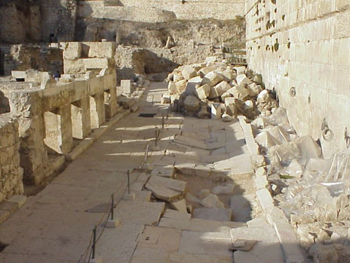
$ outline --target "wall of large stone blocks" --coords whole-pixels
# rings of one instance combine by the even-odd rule
[[[321,143],[325,158],[330,157],[333,153],[344,150],[349,147],[350,141],[350,92],[350,52],[350,0],[315,0],[311,1],[289,0],[248,0],[246,4],[247,40],[247,57],[249,67],[262,75],[267,88],[276,90],[281,105],[287,109],[289,119],[299,135],[309,134]]]
[[[111,0],[97,1],[79,1],[82,3],[88,4],[93,7],[104,5],[106,6],[124,8],[124,10],[131,10],[131,8],[139,11],[138,16],[134,17],[130,16],[129,20],[134,21],[134,19],[146,19],[149,13],[152,8],[173,12],[176,16],[177,19],[193,20],[198,19],[206,19],[213,18],[222,20],[229,19],[234,19],[237,15],[243,16],[245,8],[245,0],[221,0],[217,1],[213,0],[184,0],[186,1],[178,0],[121,0],[115,1]],[[142,10],[148,10],[148,12],[142,12]],[[144,20],[137,20],[142,21]]]
[[[1,114],[0,117],[0,202],[14,195],[21,194],[23,193],[23,184],[22,180],[23,172],[22,168],[20,166],[20,161],[19,148],[20,146],[18,130],[19,126],[17,121],[11,118],[11,114]]]
[[[111,118],[117,113],[116,88],[116,75],[113,70],[109,73],[90,78],[77,80],[73,82],[55,86],[50,83],[43,89],[36,89],[32,90],[26,89],[19,89],[15,82],[7,94],[11,111],[18,119],[18,131],[20,143],[20,164],[24,171],[23,179],[24,183],[39,185],[44,179],[53,174],[63,167],[66,160],[66,155],[70,153],[74,147],[74,139],[82,140],[88,136],[92,130],[99,127],[105,122],[106,118]]]

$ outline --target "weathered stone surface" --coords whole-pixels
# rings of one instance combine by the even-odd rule
[[[231,87],[226,81],[221,81],[220,83],[216,85],[213,89],[214,89],[217,96],[215,97],[218,97],[222,95],[227,91],[232,88]]]
[[[179,94],[180,94],[186,89],[187,81],[185,80],[181,80],[176,82],[175,83],[178,95]]]
[[[215,67],[211,66],[207,67],[205,67],[199,70],[199,73],[200,77],[204,78],[207,74],[215,69]]]
[[[187,183],[183,181],[172,179],[156,176],[152,176],[148,182],[149,184],[153,184],[154,185],[168,188],[172,190],[180,192],[182,194],[185,192],[186,186]]]
[[[176,210],[183,213],[187,213],[187,208],[186,201],[187,200],[184,199],[174,202],[171,203],[171,206]]]
[[[145,188],[151,191],[156,198],[169,202],[170,202],[182,196],[182,193],[173,190],[165,187],[161,186],[154,185],[150,183],[146,184]]]
[[[202,199],[200,203],[205,207],[210,208],[224,208],[224,204],[219,200],[218,196],[213,194],[209,194],[208,196],[203,199]]]
[[[214,86],[223,80],[224,78],[221,74],[213,71],[205,75],[202,82],[203,86],[205,84],[209,84],[210,86]]]
[[[209,95],[210,93],[211,88],[210,85],[207,84],[197,87],[196,91],[197,95],[200,100],[205,101]]]
[[[230,183],[232,184],[227,184],[215,186],[212,190],[212,193],[217,195],[221,195],[222,194],[227,195],[232,194],[234,188],[234,184]]]
[[[313,257],[314,261],[314,263],[337,263],[339,259],[339,257],[336,250],[333,245],[329,244],[331,245],[314,244],[310,249],[310,253]]]
[[[186,111],[191,112],[195,112],[199,111],[201,106],[200,105],[200,101],[197,97],[190,95],[188,96],[187,96],[184,102],[184,106],[186,110]]]
[[[262,91],[262,87],[261,86],[256,84],[257,83],[252,83],[248,85],[249,95],[252,97],[256,96]]]
[[[232,211],[231,209],[215,208],[195,208],[193,214],[193,218],[208,220],[224,222],[222,221],[231,221],[232,215]]]
[[[182,74],[185,79],[188,80],[195,77],[197,74],[196,70],[191,66],[185,66],[182,71]]]
[[[238,84],[239,85],[244,84],[242,85],[247,84],[248,84],[248,85],[252,83],[252,81],[244,74],[238,74],[236,78],[236,80]]]
[[[222,109],[221,104],[217,103],[213,103],[211,106],[211,118],[214,119],[221,119],[221,117],[223,113],[222,114]]]
[[[175,82],[170,81],[168,85],[168,90],[171,95],[176,94],[177,94],[178,91],[176,86]]]

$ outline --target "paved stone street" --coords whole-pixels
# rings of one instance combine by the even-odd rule
[[[26,204],[4,223],[0,227],[0,241],[8,245],[0,254],[0,263],[43,262],[89,262],[92,230],[97,225],[97,239],[96,258],[102,257],[103,262],[129,263],[156,262],[182,263],[187,262],[233,262],[233,255],[230,248],[235,239],[255,239],[261,241],[249,252],[235,252],[235,263],[265,262],[272,263],[284,262],[278,238],[272,227],[261,216],[252,220],[243,211],[245,204],[258,206],[254,201],[256,191],[252,177],[253,171],[250,154],[245,143],[243,132],[238,121],[227,123],[217,120],[201,120],[196,118],[177,116],[170,113],[167,120],[167,107],[159,104],[161,95],[164,91],[164,84],[152,83],[141,100],[139,111],[126,116],[101,136],[92,146],[73,162],[39,194],[29,197]],[[231,209],[237,222],[226,220],[205,220],[201,218],[191,218],[189,214],[170,209],[169,203],[155,201],[148,189],[155,190],[146,182],[157,177],[169,178],[173,176],[174,169],[179,173],[205,180],[209,178],[223,178],[235,186],[231,202]],[[112,192],[115,200],[114,216],[120,220],[120,225],[116,228],[103,229],[110,207]],[[136,194],[135,200],[129,200],[126,194],[128,169],[130,172],[131,192]],[[155,117],[139,117],[140,113],[155,114]],[[155,146],[156,130],[160,131],[159,140]],[[145,165],[145,152],[148,147],[149,156]],[[188,182],[188,187],[201,187],[193,183]],[[165,116],[165,126],[162,130],[162,115]]]

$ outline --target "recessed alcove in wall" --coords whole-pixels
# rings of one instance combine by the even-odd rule
[[[74,139],[84,139],[83,122],[83,110],[80,99],[79,101],[76,101],[71,104],[71,110],[72,130],[72,135]]]
[[[44,114],[45,134],[44,142],[47,148],[49,154],[60,154],[62,153],[61,148],[62,143],[61,122],[61,117],[59,113],[59,109],[53,109],[55,110],[45,112]]]
[[[104,93],[104,107],[106,116],[106,120],[110,119],[112,116],[111,108],[110,103],[112,96],[110,92],[110,90],[105,90]]]

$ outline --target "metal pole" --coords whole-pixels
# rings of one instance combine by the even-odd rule
[[[95,259],[96,242],[96,225],[95,228],[93,230],[93,237],[92,250],[92,254],[91,259]]]
[[[162,130],[164,130],[164,113],[162,113]]]
[[[130,174],[128,169],[127,173],[128,179],[128,193],[130,196]]]
[[[157,147],[157,136],[158,132],[157,134],[157,129],[156,127],[155,134],[155,147]]]
[[[114,192],[112,195],[111,210],[111,220],[114,220]]]

